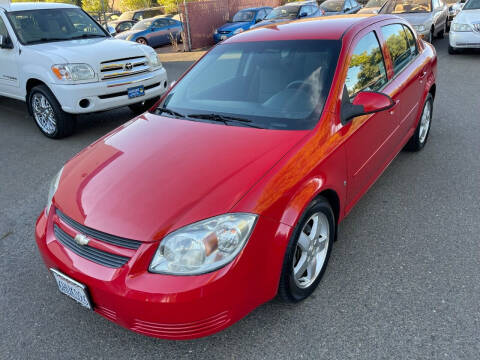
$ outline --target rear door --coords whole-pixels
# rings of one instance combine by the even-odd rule
[[[151,38],[151,42],[152,46],[157,46],[165,44],[170,43],[170,35],[168,19],[161,18],[154,21],[151,28],[152,33]]]
[[[11,95],[20,96],[19,77],[19,72],[17,63],[18,59],[17,57],[18,49],[13,48],[11,49],[0,49],[0,93],[4,95],[11,96]],[[6,20],[0,12],[0,35],[11,40],[13,39],[6,25]]]

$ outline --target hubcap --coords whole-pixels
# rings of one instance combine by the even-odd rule
[[[425,140],[427,136],[430,125],[431,119],[431,105],[430,101],[427,101],[425,105],[420,124],[419,135],[419,139],[420,143],[424,143]]]
[[[54,112],[52,107],[47,98],[43,94],[39,93],[35,93],[32,98],[32,109],[35,120],[38,125],[45,133],[49,134],[53,134],[56,130],[56,121]]]
[[[305,224],[302,230],[296,247],[292,266],[293,270],[294,280],[297,286],[301,288],[308,288],[317,278],[325,262],[329,244],[329,222],[324,213],[319,212],[312,215]]]

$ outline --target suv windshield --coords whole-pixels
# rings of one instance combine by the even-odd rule
[[[237,13],[236,13],[232,20],[232,22],[245,22],[252,21],[255,15],[255,12],[253,11],[241,11]]]
[[[431,0],[394,0],[387,3],[381,12],[384,13],[391,14],[414,13],[422,13],[431,12]]]
[[[312,129],[318,121],[331,87],[332,79],[337,62],[341,42],[337,40],[294,40],[288,41],[253,42],[223,44],[215,47],[176,85],[156,110],[157,114],[179,117],[194,121],[222,121],[227,125],[248,126],[271,129]]]
[[[475,10],[480,9],[480,0],[469,0],[465,5],[463,8],[463,10]]]
[[[266,19],[274,19],[283,18],[292,19],[296,19],[299,11],[300,6],[293,6],[289,5],[291,6],[286,6],[278,7],[272,10],[268,16],[267,15]]]
[[[8,17],[20,42],[25,45],[42,43],[56,41],[63,41],[94,37],[108,37],[107,33],[93,20],[82,10],[77,8],[58,8],[52,9],[17,11],[8,13]]]

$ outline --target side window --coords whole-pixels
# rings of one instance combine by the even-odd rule
[[[5,37],[9,36],[7,29],[4,22],[2,18],[0,16],[0,35],[4,36]]]
[[[350,0],[351,2],[352,9],[353,8],[355,8],[359,5],[358,4],[355,0]]]
[[[402,70],[407,64],[411,60],[412,56],[409,45],[407,41],[407,36],[402,25],[400,24],[393,24],[381,27],[382,34],[386,41],[388,50],[393,64],[394,73],[396,74]]]
[[[344,4],[344,8],[345,10],[348,9],[350,10],[352,7],[350,0],[346,0]]]
[[[134,20],[138,21],[143,20],[144,16],[143,18],[143,12],[136,12],[133,17]]]
[[[124,22],[126,23],[122,23],[118,25],[117,30],[118,31],[125,31],[129,30],[132,26],[130,22]]]
[[[370,32],[359,41],[354,49],[348,70],[346,81],[347,90],[350,98],[353,99],[357,93],[363,90],[379,91],[388,81],[382,52],[377,38],[374,32]]]
[[[168,21],[169,26],[174,26],[178,24],[174,21],[175,20],[170,19]]]
[[[266,14],[265,10],[263,9],[262,9],[258,11],[256,16],[255,19],[258,20],[263,20],[265,18]]]
[[[404,26],[404,28],[407,38],[408,43],[412,57],[418,54],[417,43],[413,34],[411,30],[406,26]]]

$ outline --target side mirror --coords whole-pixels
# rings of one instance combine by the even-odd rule
[[[302,12],[299,16],[300,18],[305,17],[309,16],[308,15],[306,12]]]
[[[357,94],[352,103],[348,97],[348,93],[346,87],[344,89],[342,100],[341,117],[342,124],[346,124],[350,120],[356,117],[375,113],[387,110],[393,107],[395,104],[391,97],[385,94],[373,91],[362,91]]]
[[[10,38],[2,35],[0,35],[0,49],[13,49],[13,44]]]
[[[115,36],[117,33],[114,27],[110,25],[106,25],[106,29],[107,31],[111,36]]]

